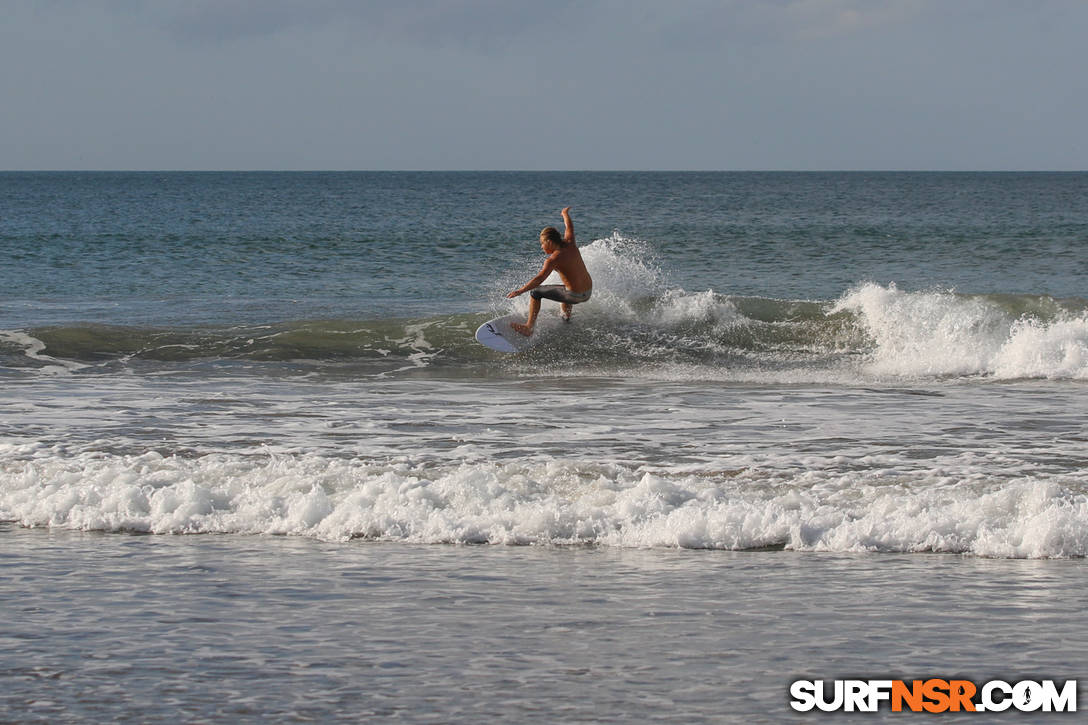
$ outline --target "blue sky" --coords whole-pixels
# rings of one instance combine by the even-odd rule
[[[718,169],[727,170],[912,169],[957,170],[1088,169],[1088,2],[1081,0],[670,0],[444,0],[354,2],[347,0],[7,0],[0,38],[0,169]]]

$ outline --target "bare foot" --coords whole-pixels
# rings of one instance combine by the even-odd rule
[[[565,322],[569,322],[571,317],[572,311],[572,306],[564,302],[561,306],[561,317]]]
[[[533,332],[533,329],[525,324],[521,323],[511,323],[511,328],[523,335],[527,337],[531,336]]]

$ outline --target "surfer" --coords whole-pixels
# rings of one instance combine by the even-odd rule
[[[528,316],[526,323],[513,323],[511,327],[525,336],[531,336],[543,299],[561,302],[562,318],[569,322],[573,305],[588,301],[592,291],[592,280],[576,245],[573,225],[570,215],[570,206],[560,211],[566,228],[561,238],[558,229],[550,226],[543,229],[539,234],[540,245],[547,258],[540,272],[522,287],[509,293],[507,298],[513,298],[531,290],[531,298]],[[563,285],[541,285],[553,271],[557,272]]]

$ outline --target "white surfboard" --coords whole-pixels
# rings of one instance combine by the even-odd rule
[[[487,347],[505,353],[514,353],[519,352],[533,345],[540,337],[539,321],[533,335],[528,337],[516,331],[510,326],[512,322],[525,322],[525,314],[511,314],[487,321],[478,328],[475,334],[475,339]]]

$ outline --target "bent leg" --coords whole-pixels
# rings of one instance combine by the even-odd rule
[[[541,300],[533,296],[530,301],[529,313],[526,323],[512,323],[511,327],[515,330],[523,335],[528,336],[532,335],[535,322],[541,307]]]

